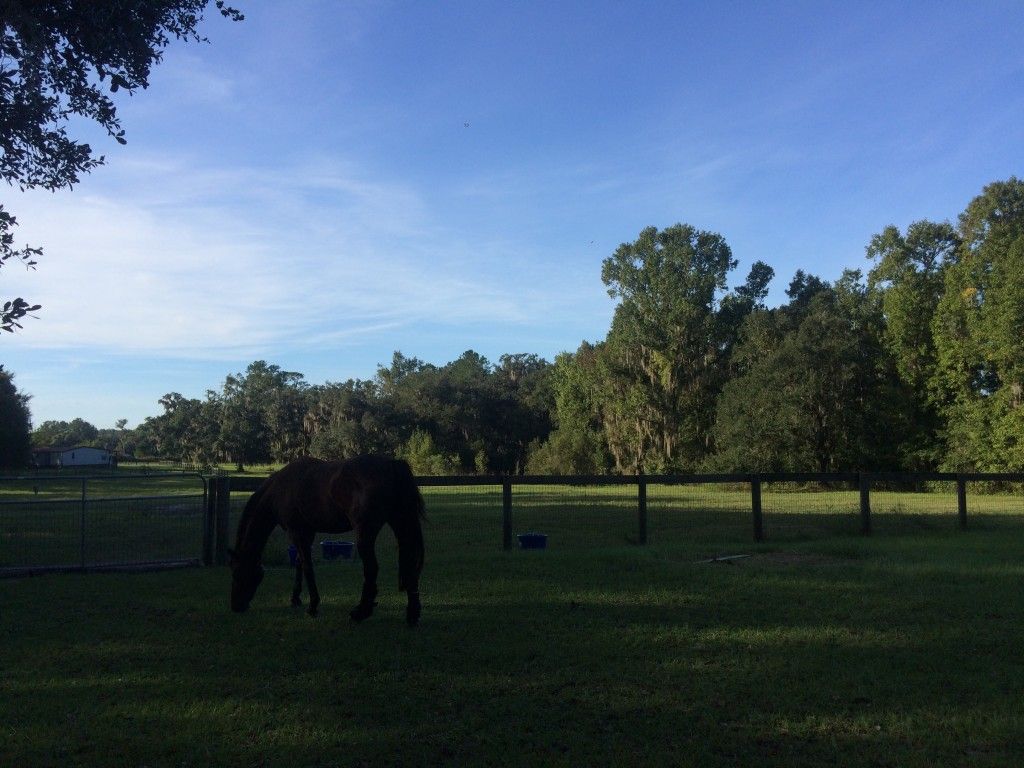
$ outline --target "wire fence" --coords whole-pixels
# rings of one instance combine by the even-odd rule
[[[114,474],[95,476],[33,476],[0,478],[0,575],[16,575],[34,571],[73,570],[194,564],[202,561],[206,513],[206,480],[199,474],[163,473],[158,475]]]
[[[630,544],[702,543],[711,546],[757,541],[790,542],[837,536],[912,534],[918,532],[1024,524],[1024,474],[979,475],[834,473],[827,474],[547,477],[418,477],[428,512],[425,535],[431,547],[483,554],[521,546],[520,535],[542,533],[547,548],[570,550],[610,548]],[[230,500],[224,530],[234,532],[246,498],[263,482],[257,478],[227,478],[210,482],[223,484]],[[285,562],[288,540],[279,530],[271,538],[263,556],[268,564]]]
[[[425,529],[428,547],[481,555],[518,547],[523,534],[541,534],[549,550],[594,550],[646,544],[698,543],[716,547],[754,541],[790,542],[838,536],[908,534],[964,528],[1020,527],[1024,520],[1024,474],[951,475],[947,474],[890,475],[846,474],[728,475],[625,477],[419,477],[428,513]],[[0,575],[37,570],[83,569],[179,563],[223,564],[247,498],[264,480],[258,477],[202,476],[191,472],[124,475],[0,478]],[[269,565],[289,564],[287,535],[278,528],[268,541],[263,560]]]

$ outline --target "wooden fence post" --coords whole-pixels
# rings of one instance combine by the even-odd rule
[[[228,559],[227,552],[229,542],[230,494],[230,476],[217,477],[212,481],[218,485],[215,497],[216,550],[215,555],[215,564],[220,565],[226,564]]]
[[[80,517],[80,539],[79,544],[80,566],[84,570],[86,566],[86,520],[87,492],[86,487],[87,483],[87,479],[83,478],[81,482]]]
[[[213,566],[216,532],[216,498],[217,486],[214,478],[210,477],[205,483],[206,502],[204,512],[202,558],[203,566]]]
[[[863,535],[871,535],[871,530],[870,490],[870,476],[866,473],[859,473],[859,480],[860,502],[861,531]]]
[[[959,524],[961,529],[967,529],[967,509],[966,486],[966,480],[961,476],[957,478],[957,497]]]
[[[641,474],[638,478],[638,543],[642,545],[647,545],[647,486],[646,481]]]
[[[502,500],[503,522],[503,547],[506,551],[512,548],[512,488],[510,478],[505,477],[502,483]]]
[[[761,479],[757,476],[752,476],[750,481],[751,485],[751,504],[753,520],[753,530],[755,542],[762,542],[764,538],[761,487]]]

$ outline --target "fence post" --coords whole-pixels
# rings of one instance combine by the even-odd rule
[[[218,485],[215,495],[215,510],[216,542],[215,561],[216,565],[223,565],[227,563],[227,552],[229,540],[230,492],[230,476],[216,478],[213,482]]]
[[[638,539],[640,545],[647,545],[647,485],[645,479],[642,474],[638,476]]]
[[[214,553],[216,534],[215,522],[216,518],[216,503],[217,485],[212,477],[208,480],[204,480],[206,497],[206,501],[204,513],[202,561],[204,566],[211,566],[214,562]]]
[[[871,535],[871,530],[870,490],[870,476],[866,473],[859,473],[860,508],[861,524],[861,531],[863,535]]]
[[[502,480],[502,499],[503,521],[503,548],[508,551],[512,546],[512,492],[511,479],[507,477]]]
[[[86,516],[87,494],[86,487],[87,483],[87,479],[83,478],[81,482],[80,526],[80,539],[79,543],[80,567],[84,570],[86,566]]]
[[[752,476],[750,481],[751,485],[751,504],[753,519],[753,529],[755,542],[762,542],[764,538],[761,487],[761,480],[759,476]]]
[[[966,487],[966,481],[961,475],[957,479],[957,497],[959,524],[961,529],[967,529],[967,510]]]

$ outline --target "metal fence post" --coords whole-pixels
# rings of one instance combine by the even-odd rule
[[[870,490],[870,476],[866,473],[859,473],[860,508],[861,524],[861,531],[863,535],[871,535],[871,530]]]
[[[511,479],[506,477],[502,482],[502,499],[503,521],[503,548],[508,551],[512,546],[512,492]]]
[[[638,478],[638,540],[640,545],[646,545],[648,540],[647,527],[647,485],[644,477],[641,474]]]
[[[967,529],[967,512],[966,481],[962,476],[957,477],[957,497],[959,524],[961,529]]]
[[[763,520],[761,486],[761,479],[757,476],[752,476],[750,481],[751,485],[751,504],[753,520],[753,529],[755,542],[762,542],[764,539]]]

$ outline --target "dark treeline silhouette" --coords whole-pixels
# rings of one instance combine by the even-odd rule
[[[107,430],[94,438],[113,450],[204,464],[281,462],[303,455],[334,459],[372,452],[407,458],[416,473],[549,473],[888,470],[1020,471],[1024,467],[1024,184],[1014,178],[986,186],[955,223],[918,221],[905,228],[885,227],[866,247],[868,270],[848,270],[833,283],[799,270],[789,283],[786,303],[770,309],[764,303],[774,271],[757,261],[742,282],[732,280],[737,264],[723,236],[680,224],[661,230],[651,227],[603,261],[601,277],[617,304],[608,336],[548,362],[530,354],[503,355],[495,365],[471,350],[447,365],[432,365],[399,353],[371,379],[309,386],[301,375],[258,360],[200,401],[172,392],[160,399],[164,411],[133,430]],[[34,443],[46,442],[39,433],[75,423],[47,422],[36,432]]]

